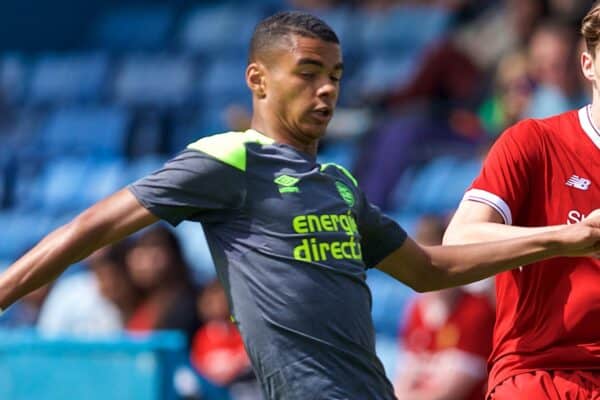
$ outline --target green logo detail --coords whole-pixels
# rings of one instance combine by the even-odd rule
[[[299,188],[295,186],[299,181],[299,179],[288,175],[282,175],[273,180],[275,183],[279,185],[279,193],[299,193]]]
[[[274,180],[274,182],[281,186],[290,187],[290,186],[294,186],[299,180],[300,179],[296,178],[286,175],[282,175],[280,176]]]
[[[341,197],[348,205],[349,207],[353,207],[355,203],[355,198],[353,193],[349,187],[343,183],[341,182],[336,182],[336,186]]]

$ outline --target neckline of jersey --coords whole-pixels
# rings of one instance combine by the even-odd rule
[[[580,125],[585,133],[598,149],[600,149],[600,130],[595,124],[592,118],[591,113],[591,105],[588,105],[579,109],[578,113]]]
[[[272,138],[254,129],[249,129],[245,132],[250,132],[256,135],[258,135],[264,138],[265,142],[270,145],[287,149],[292,151],[303,159],[310,162],[315,163],[318,161],[316,156],[303,151],[299,150],[293,146],[284,143],[278,142]]]

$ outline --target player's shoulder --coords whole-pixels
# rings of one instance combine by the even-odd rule
[[[548,138],[554,138],[564,132],[568,132],[576,127],[578,123],[578,110],[572,110],[542,119],[532,118],[525,119],[510,127],[505,133],[514,139],[520,141],[525,140],[529,141],[536,140],[544,140]]]
[[[211,135],[200,139],[188,145],[187,150],[202,152],[226,164],[236,168],[242,171],[246,171],[246,146],[248,143],[271,144],[273,140],[253,130],[245,131],[232,131]]]

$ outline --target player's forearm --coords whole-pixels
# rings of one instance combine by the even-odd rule
[[[444,235],[443,244],[448,245],[453,245],[512,239],[537,234],[557,231],[564,227],[564,225],[560,225],[541,227],[521,227],[491,222],[470,222],[466,223],[452,223],[447,229]]]
[[[81,228],[79,221],[75,220],[69,224],[59,228],[47,236],[32,249],[6,270],[0,277],[0,308],[4,309],[20,298],[32,291],[55,279],[59,275],[70,265],[86,257],[99,246],[98,240],[100,236],[94,236],[92,231],[85,233]]]
[[[89,208],[68,224],[51,233],[20,259],[6,270],[0,277],[0,308],[4,309],[21,297],[35,289],[54,279],[70,265],[86,257],[100,247],[118,241],[136,231],[157,221],[158,218],[145,209],[127,189],[123,189]]]
[[[480,280],[517,267],[562,254],[566,249],[564,245],[559,239],[555,232],[545,232],[545,233],[527,236],[516,239],[458,246],[440,246],[424,247],[431,267],[431,278],[427,290],[437,290],[449,287],[458,286]]]

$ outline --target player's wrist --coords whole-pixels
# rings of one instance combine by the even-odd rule
[[[588,255],[592,251],[594,246],[598,241],[597,232],[591,227],[587,226],[582,223],[569,225],[555,233],[558,239],[554,246],[552,246],[552,250],[556,256],[574,256],[576,257]]]

